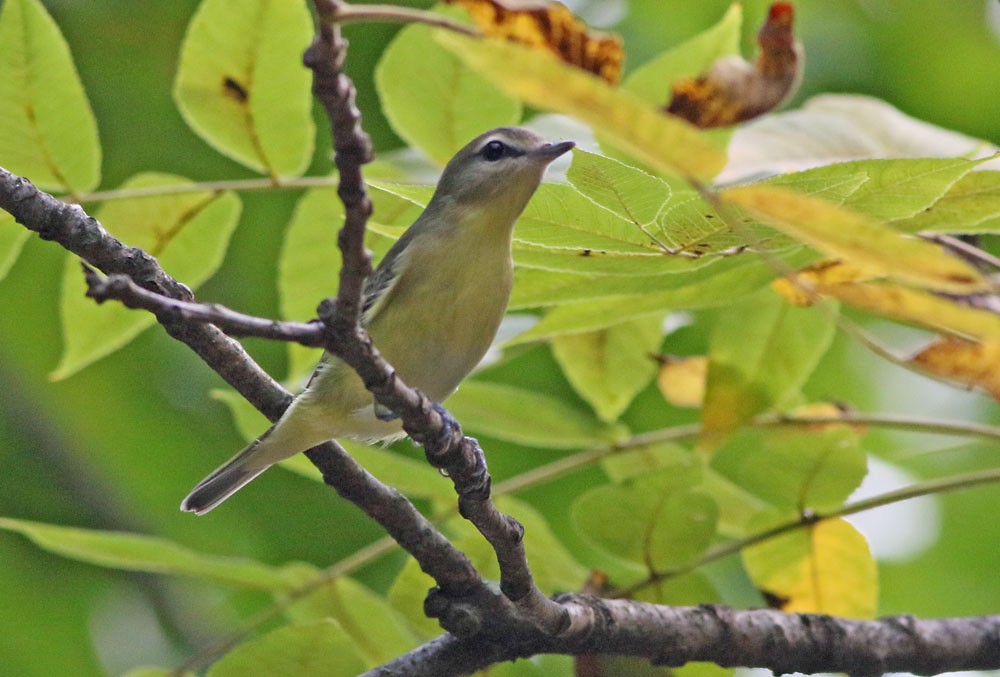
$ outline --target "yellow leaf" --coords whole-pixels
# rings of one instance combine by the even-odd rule
[[[671,404],[678,407],[700,407],[704,399],[708,361],[706,356],[676,357],[665,356],[662,360],[658,377],[658,386],[665,399]]]
[[[572,116],[599,130],[604,137],[643,163],[661,172],[705,180],[720,172],[726,161],[725,153],[697,129],[688,123],[664,114],[632,93],[612,87],[598,78],[561,62],[549,53],[494,39],[479,39],[438,30],[436,38],[471,67],[532,106]]]
[[[505,0],[445,0],[451,4],[458,4],[466,7],[473,19],[486,35],[548,50],[566,63],[597,75],[611,84],[618,83],[624,55],[621,38],[617,34],[591,30],[564,5],[556,2],[523,2],[512,4]]]
[[[995,313],[960,304],[949,298],[887,282],[832,285],[821,289],[821,293],[832,296],[848,304],[888,318],[919,325],[947,333],[1000,341],[1000,317]]]
[[[838,518],[819,521],[805,529],[772,539],[743,551],[744,563],[754,583],[777,601],[777,606],[784,612],[819,613],[858,618],[872,618],[877,609],[877,568],[864,537],[845,520]]]
[[[818,293],[828,293],[829,286],[866,280],[873,278],[863,268],[837,260],[823,260],[805,267],[791,275],[775,280],[771,285],[773,289],[786,298],[790,303],[800,306],[812,306],[818,299]]]
[[[945,338],[924,348],[910,359],[911,363],[924,370],[971,387],[979,387],[1000,400],[1000,341],[995,340],[981,343],[949,338]]]
[[[926,241],[906,235],[872,218],[814,197],[781,187],[768,185],[753,185],[726,190],[721,193],[724,200],[749,210],[780,230],[828,255],[845,259],[850,262],[913,285],[957,293],[988,290],[990,284],[979,272],[962,260],[945,252],[939,247]]]

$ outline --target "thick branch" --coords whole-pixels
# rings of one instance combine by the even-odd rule
[[[394,661],[366,674],[370,676],[401,675],[423,676],[468,674],[494,664],[541,653],[627,655],[646,658],[660,666],[679,666],[691,661],[708,661],[724,667],[766,667],[777,673],[843,672],[858,676],[903,672],[928,675],[960,670],[987,670],[1000,668],[1000,616],[921,620],[908,616],[895,616],[872,621],[858,621],[811,614],[787,614],[772,610],[734,610],[723,606],[668,607],[627,600],[609,600],[576,596],[564,598],[574,623],[561,637],[540,636],[515,643],[484,637],[463,640],[447,635],[427,643]]]

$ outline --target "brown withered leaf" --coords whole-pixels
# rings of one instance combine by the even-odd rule
[[[610,84],[618,84],[624,55],[621,38],[614,33],[591,30],[565,6],[559,3],[540,0],[445,0],[450,4],[457,4],[465,7],[481,30],[488,36],[548,50],[567,63],[599,76]]]
[[[975,342],[952,338],[944,338],[929,345],[910,358],[910,362],[921,369],[955,382],[983,389],[995,398],[1000,399],[1000,342],[996,341]]]
[[[778,2],[771,5],[766,21],[758,33],[759,54],[754,65],[738,56],[728,56],[718,59],[705,74],[693,79],[686,78],[672,84],[672,99],[665,111],[683,118],[699,127],[707,128],[731,125],[751,119],[774,109],[791,95],[798,86],[801,73],[801,46],[795,39],[793,33],[794,7],[788,2]]]

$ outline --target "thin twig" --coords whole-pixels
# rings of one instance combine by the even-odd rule
[[[472,26],[450,18],[439,13],[396,5],[380,5],[337,3],[338,7],[333,16],[333,21],[340,24],[364,22],[417,23],[439,28],[442,28],[473,37],[482,37],[482,33]]]

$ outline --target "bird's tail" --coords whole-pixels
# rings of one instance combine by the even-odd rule
[[[203,515],[210,511],[270,467],[270,463],[263,464],[259,462],[259,446],[267,436],[267,433],[253,442],[199,483],[182,502],[180,510]]]

